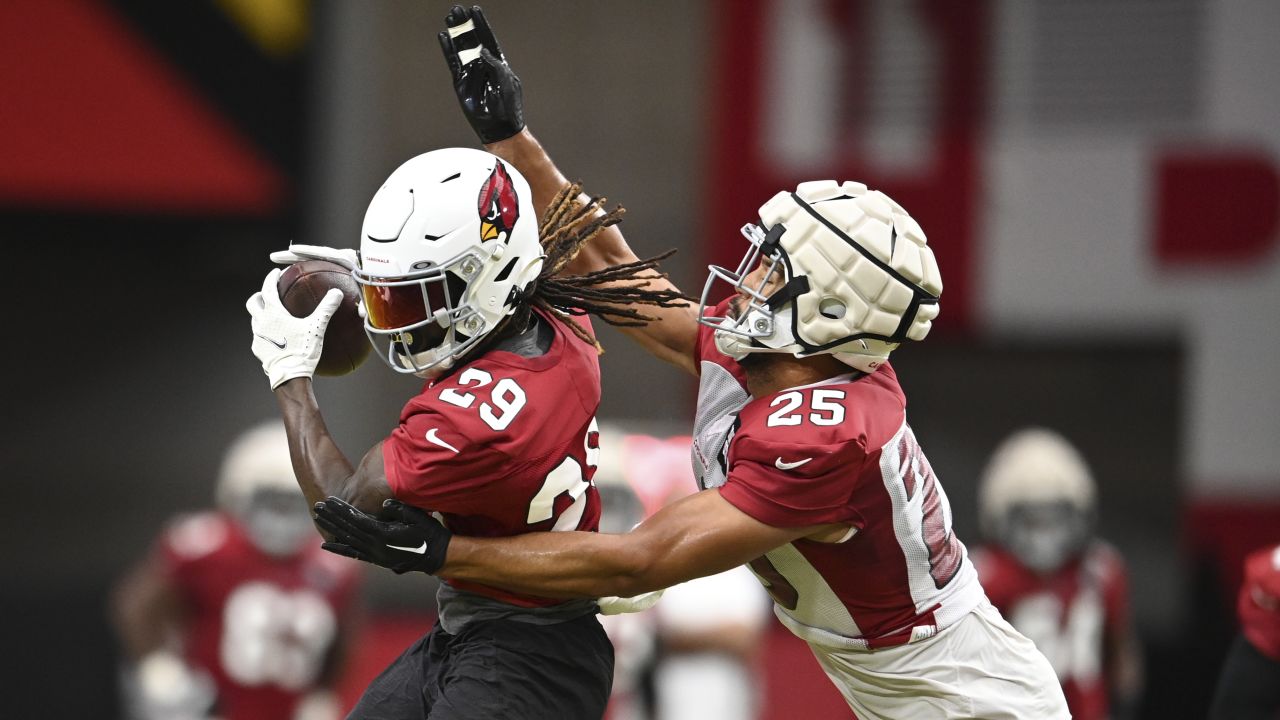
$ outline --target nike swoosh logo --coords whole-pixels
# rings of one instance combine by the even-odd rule
[[[258,337],[272,344],[281,349],[286,348],[287,340],[278,341],[266,336],[259,334],[254,334]]]
[[[427,547],[426,541],[423,541],[421,546],[415,548],[409,547],[396,546],[388,544],[387,547],[392,549],[424,555],[426,551]]]
[[[791,470],[797,468],[806,464],[812,460],[812,457],[793,462],[784,462],[782,458],[778,457],[775,462],[776,467],[781,470]]]
[[[450,450],[456,454],[460,451],[441,439],[437,436],[438,428],[431,428],[425,435],[425,439],[429,442],[436,445]]]

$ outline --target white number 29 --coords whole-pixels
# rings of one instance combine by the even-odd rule
[[[597,465],[600,452],[598,442],[598,424],[593,417],[584,440],[586,468],[580,467],[579,462],[570,456],[548,474],[539,490],[529,504],[527,523],[531,525],[550,519],[554,513],[554,501],[565,492],[575,501],[558,517],[552,531],[572,530],[576,528],[585,509],[586,501],[585,492],[591,483],[586,479],[586,469],[594,469]]]
[[[483,402],[479,407],[479,415],[489,427],[497,431],[506,429],[525,405],[527,400],[525,391],[511,378],[503,378],[498,381],[492,391],[488,402]],[[486,371],[476,368],[468,368],[459,376],[458,383],[462,386],[473,386],[477,389],[490,385],[493,381],[493,376]],[[445,388],[439,396],[442,401],[464,408],[470,408],[476,399],[472,393],[463,393],[451,388]]]
[[[819,388],[811,391],[809,420],[812,424],[822,426],[831,426],[843,423],[845,416],[845,408],[839,401],[845,399],[845,391]],[[768,427],[801,425],[803,419],[802,413],[794,412],[804,404],[804,394],[800,391],[789,391],[779,395],[770,403],[770,407],[782,406],[769,415],[766,423]]]

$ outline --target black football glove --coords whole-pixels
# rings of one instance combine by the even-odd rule
[[[475,5],[469,10],[455,4],[445,19],[447,29],[437,35],[452,75],[453,85],[465,116],[482,142],[488,144],[511,138],[524,128],[521,82],[508,64],[480,7]]]
[[[443,565],[452,533],[428,513],[395,500],[386,500],[378,517],[367,514],[338,498],[331,496],[314,505],[315,523],[334,540],[322,544],[322,548],[333,553],[375,564],[392,570],[398,574],[417,570],[432,575]]]

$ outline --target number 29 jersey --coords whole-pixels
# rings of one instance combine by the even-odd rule
[[[403,407],[399,425],[383,443],[384,465],[389,486],[398,500],[440,514],[453,533],[474,537],[500,537],[539,531],[597,531],[601,504],[592,480],[597,462],[599,435],[594,417],[600,401],[600,372],[595,348],[577,337],[560,319],[539,314],[555,332],[548,351],[533,358],[500,349],[492,350],[443,378],[429,384]],[[528,609],[562,604],[561,600],[518,594],[479,584],[443,578],[450,586]]]
[[[778,528],[838,523],[852,526],[840,542],[824,543],[801,539],[771,551],[749,565],[772,594],[778,619],[800,638],[823,645],[864,649],[888,646],[928,637],[964,617],[985,597],[964,546],[952,531],[950,507],[942,487],[906,421],[904,396],[891,366],[885,364],[871,374],[853,373],[759,398],[749,397],[742,367],[715,347],[713,328],[701,327],[697,347],[700,383],[692,462],[700,487],[717,489],[728,502],[758,521]]]

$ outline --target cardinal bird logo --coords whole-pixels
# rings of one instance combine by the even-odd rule
[[[500,237],[506,242],[510,239],[510,233],[519,216],[519,204],[512,179],[502,162],[498,162],[481,189],[478,200],[478,213],[481,218],[481,240],[486,241]]]

